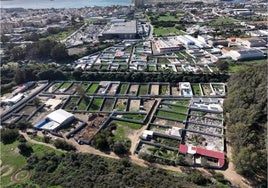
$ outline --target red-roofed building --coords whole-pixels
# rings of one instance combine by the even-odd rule
[[[184,144],[180,144],[179,148],[179,152],[183,154],[186,154],[188,149],[188,146]]]

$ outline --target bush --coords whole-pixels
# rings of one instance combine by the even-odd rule
[[[18,145],[19,151],[20,149],[19,153],[24,156],[29,157],[33,151],[32,147],[24,143],[22,143]]]
[[[10,144],[12,143],[18,138],[19,134],[18,130],[14,129],[11,129],[5,128],[1,130],[0,133],[0,137],[2,143],[3,141],[3,144]]]
[[[59,139],[55,141],[54,144],[57,149],[62,149],[68,151],[74,151],[77,149],[72,145],[63,140],[59,140]]]

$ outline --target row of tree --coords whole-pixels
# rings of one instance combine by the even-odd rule
[[[224,108],[227,112],[228,121],[227,136],[232,147],[233,160],[237,172],[252,180],[257,181],[258,185],[267,186],[267,108],[267,65],[256,65],[254,66],[248,66],[232,75],[228,82],[228,96],[224,103]]]

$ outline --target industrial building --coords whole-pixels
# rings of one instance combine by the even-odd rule
[[[59,109],[49,114],[39,122],[33,126],[35,127],[33,128],[37,129],[51,131],[57,130],[60,128],[69,124],[75,119],[74,115],[62,109]]]
[[[163,38],[157,38],[154,43],[156,48],[159,53],[167,53],[171,52],[178,51],[182,48],[182,45],[177,38],[178,37],[167,37]]]
[[[137,36],[137,24],[136,20],[131,20],[133,21],[126,21],[122,22],[122,21],[110,23],[106,28],[102,35],[105,39],[135,39]]]
[[[226,55],[230,56],[233,60],[248,60],[264,58],[265,56],[263,52],[259,50],[253,49],[243,49],[239,50],[233,50],[229,51]]]

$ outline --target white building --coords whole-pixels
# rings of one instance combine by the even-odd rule
[[[254,49],[245,49],[241,50],[232,50],[225,55],[231,56],[230,57],[234,60],[246,60],[262,58],[264,57],[264,53],[262,51]]]

